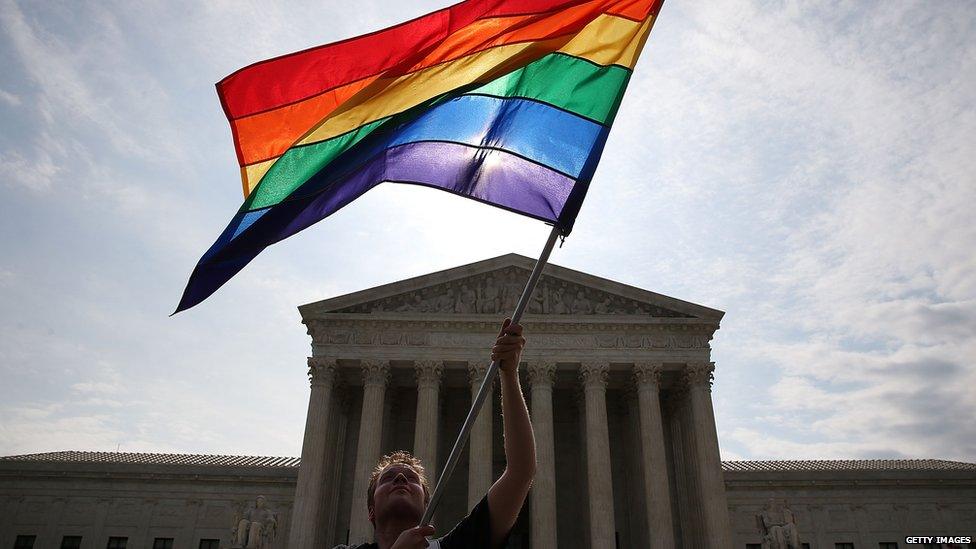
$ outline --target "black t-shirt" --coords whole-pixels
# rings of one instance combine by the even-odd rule
[[[463,519],[447,534],[437,539],[442,549],[490,549],[491,535],[491,518],[486,495],[464,519]],[[352,547],[345,545],[338,545],[332,549],[378,549],[378,545],[373,542]]]

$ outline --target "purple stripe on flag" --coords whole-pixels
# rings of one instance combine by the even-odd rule
[[[271,217],[280,209],[286,210],[291,217],[265,246],[286,237],[328,216],[383,181],[414,183],[438,188],[482,201],[547,221],[555,222],[573,187],[575,180],[548,168],[503,150],[481,148],[451,142],[418,142],[390,148],[377,155],[351,175],[324,185],[318,180],[327,170],[314,177],[290,198],[272,208]],[[263,232],[266,223],[263,219],[255,223],[253,230]]]
[[[424,142],[388,150],[385,181],[423,183],[553,222],[557,219],[574,185],[575,180],[544,166],[503,150],[478,148],[454,143]]]

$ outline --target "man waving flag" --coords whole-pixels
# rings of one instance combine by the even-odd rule
[[[569,234],[591,180],[628,81],[663,0],[469,0],[374,33],[259,62],[235,72],[217,84],[218,95],[230,123],[242,175],[245,200],[240,210],[193,270],[177,312],[205,300],[265,248],[325,218],[381,182],[412,183],[441,189],[551,223],[564,236]]]

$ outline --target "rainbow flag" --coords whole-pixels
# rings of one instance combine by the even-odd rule
[[[268,246],[322,220],[381,182],[411,183],[441,189],[557,225],[564,236],[570,232],[599,159],[629,78],[663,0],[469,0],[381,31],[260,62],[239,70],[217,84],[218,94],[231,128],[243,179],[244,203],[222,234],[200,260],[190,278],[177,312],[202,302]]]

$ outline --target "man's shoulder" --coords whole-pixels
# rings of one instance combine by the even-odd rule
[[[454,528],[443,537],[439,538],[441,549],[487,549],[490,544],[491,535],[490,524],[490,512],[486,495],[463,520],[459,522]]]

